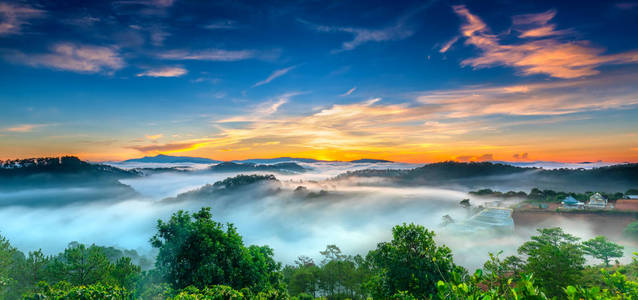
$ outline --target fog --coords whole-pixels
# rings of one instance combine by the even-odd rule
[[[152,252],[149,240],[154,233],[157,220],[169,218],[171,214],[180,209],[194,211],[205,206],[211,206],[215,221],[234,223],[247,244],[270,245],[275,251],[276,259],[284,263],[292,263],[297,256],[304,255],[317,258],[327,244],[337,244],[346,254],[365,254],[379,242],[391,240],[391,227],[398,224],[414,222],[437,232],[437,242],[449,245],[455,256],[455,261],[469,268],[479,267],[488,257],[488,253],[503,250],[505,255],[515,254],[516,248],[534,234],[535,228],[517,228],[513,234],[491,236],[459,235],[442,228],[440,224],[444,215],[449,215],[456,220],[464,220],[469,212],[458,204],[463,198],[472,198],[462,190],[427,187],[403,187],[379,184],[379,179],[369,178],[344,181],[330,181],[326,180],[346,171],[365,168],[411,168],[409,164],[387,164],[316,163],[303,165],[310,169],[308,173],[276,175],[280,183],[250,186],[231,193],[227,193],[204,199],[178,199],[171,201],[163,200],[238,174],[234,173],[214,173],[202,171],[203,167],[198,166],[199,171],[157,173],[142,177],[119,181],[137,192],[128,198],[116,197],[108,199],[85,197],[86,191],[79,188],[31,190],[0,194],[0,232],[22,251],[40,249],[49,254],[60,252],[72,241],[138,250],[142,253]],[[591,238],[595,232],[587,222],[556,218],[551,225],[559,224],[568,232],[583,238]],[[472,199],[473,205],[480,205],[495,199]],[[307,187],[307,192],[302,193],[293,191],[299,186]],[[58,205],[51,205],[51,201],[58,201]],[[319,194],[322,189],[328,193]]]

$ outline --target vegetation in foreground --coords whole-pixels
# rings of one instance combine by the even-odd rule
[[[72,243],[59,255],[46,256],[39,250],[25,254],[17,250],[5,239],[0,237],[0,299],[326,299],[633,299],[638,298],[638,261],[622,266],[615,260],[623,256],[623,248],[601,236],[583,242],[559,228],[538,229],[538,234],[519,247],[517,256],[501,258],[500,253],[492,254],[483,267],[472,274],[454,263],[451,250],[443,245],[436,245],[433,232],[414,224],[397,225],[392,230],[393,240],[380,243],[366,255],[346,256],[336,245],[328,245],[322,253],[321,263],[301,255],[295,264],[284,267],[273,259],[273,250],[267,246],[245,245],[234,225],[215,222],[208,207],[194,213],[178,211],[167,221],[158,220],[157,231],[150,241],[158,251],[154,268],[147,270],[150,262],[133,251],[124,251],[109,247]],[[586,257],[596,260],[601,265],[586,265]]]

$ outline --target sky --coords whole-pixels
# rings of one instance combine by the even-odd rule
[[[451,160],[564,161],[638,162],[638,1],[245,1],[126,0],[116,1],[0,1],[0,159],[69,155],[92,161],[111,161],[160,154],[206,157],[221,160],[289,156],[333,160],[372,158],[417,163]]]

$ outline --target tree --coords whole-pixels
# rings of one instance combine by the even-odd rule
[[[180,210],[172,216],[168,222],[158,221],[157,228],[158,232],[151,240],[152,245],[160,250],[155,264],[158,270],[167,282],[177,289],[182,289],[188,286],[192,285],[201,289],[210,285],[228,285],[235,289],[249,288],[258,291],[262,289],[279,287],[280,276],[277,274],[281,266],[273,260],[273,250],[266,246],[262,247],[255,246],[246,248],[243,243],[242,239],[232,224],[223,225],[212,220],[210,208],[202,208],[199,212],[191,214]]]
[[[18,270],[21,276],[20,281],[22,281],[23,286],[30,288],[34,287],[38,282],[43,281],[48,279],[47,268],[50,262],[50,258],[44,255],[40,249],[36,251],[30,251]]]
[[[598,236],[582,243],[585,254],[589,255],[595,258],[603,261],[608,268],[610,259],[611,258],[621,258],[623,255],[623,251],[624,247],[610,241],[606,237],[602,236]]]
[[[133,290],[137,282],[140,278],[141,271],[141,267],[136,265],[132,263],[132,259],[129,257],[122,257],[117,260],[112,269],[111,274],[112,279],[115,281],[116,285],[122,288],[129,290]]]
[[[112,266],[103,252],[98,246],[92,245],[88,248],[83,244],[71,243],[61,256],[61,260],[66,278],[72,285],[86,285],[98,283],[106,279],[109,275],[112,269]]]
[[[464,273],[464,270],[453,263],[451,250],[445,246],[437,246],[434,240],[434,232],[430,231],[419,225],[411,224],[403,224],[392,229],[393,241],[380,243],[375,250],[369,251],[368,258],[372,262],[375,273],[369,283],[370,288],[374,298],[383,298],[387,299],[400,292],[406,292],[419,299],[429,298],[436,293],[436,283],[441,280],[448,281],[452,272],[456,270],[460,273]]]
[[[638,221],[634,221],[626,226],[626,227],[623,231],[623,235],[634,240],[638,241]]]
[[[9,242],[9,241],[0,234],[0,296],[4,291],[5,287],[11,283],[12,279],[10,276],[11,269],[13,262],[13,260],[16,250]]]
[[[560,228],[546,228],[542,229],[538,229],[539,235],[531,237],[531,240],[523,244],[518,250],[519,253],[527,256],[527,260],[523,270],[528,273],[532,273],[540,287],[544,288],[549,296],[558,296],[562,294],[562,287],[577,284],[585,262],[584,253],[578,243],[578,238],[566,233]]]

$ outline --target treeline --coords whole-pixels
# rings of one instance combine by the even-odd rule
[[[532,188],[529,194],[523,191],[512,191],[502,192],[489,189],[482,189],[474,191],[470,191],[469,194],[474,196],[498,198],[504,199],[515,198],[533,201],[546,202],[560,202],[568,196],[571,196],[579,201],[586,202],[595,192],[590,191],[582,193],[566,192],[550,190],[547,189],[543,190],[536,188]],[[610,201],[613,202],[628,195],[638,195],[638,189],[630,189],[625,192],[608,193],[604,192],[600,192],[601,195]]]
[[[320,252],[322,259],[318,262],[302,255],[293,265],[283,266],[274,260],[274,251],[267,246],[245,245],[234,225],[215,222],[208,207],[194,213],[179,211],[166,221],[159,220],[156,233],[151,239],[151,244],[158,252],[153,269],[145,270],[138,264],[147,262],[131,258],[137,254],[112,248],[73,243],[59,255],[45,256],[40,250],[24,254],[17,250],[4,238],[0,238],[0,299],[262,299],[552,299],[629,299],[638,297],[638,262],[621,265],[615,260],[623,256],[623,248],[601,236],[583,242],[559,228],[539,229],[537,234],[518,248],[518,255],[501,258],[500,253],[492,254],[482,269],[472,274],[454,262],[452,251],[444,245],[436,245],[434,232],[414,224],[397,225],[392,230],[392,240],[380,243],[365,255],[346,255],[334,244]],[[597,261],[601,265],[586,265],[587,257]]]

